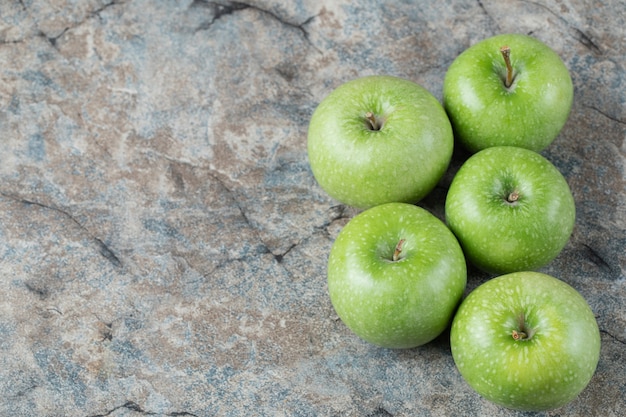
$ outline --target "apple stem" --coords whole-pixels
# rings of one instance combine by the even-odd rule
[[[366,112],[365,117],[368,123],[368,128],[369,126],[370,130],[378,131],[382,128],[382,124],[379,119],[375,116],[375,114],[371,112]]]
[[[504,59],[507,71],[505,81],[505,87],[508,88],[512,85],[513,79],[513,70],[510,59],[510,47],[506,45],[500,48],[500,51]]]
[[[402,251],[402,247],[405,241],[405,239],[400,239],[396,246],[391,260],[395,262],[398,261]]]
[[[532,339],[535,331],[531,328],[527,327],[525,320],[525,316],[524,313],[521,313],[518,319],[519,330],[513,329],[511,333],[512,338],[517,341],[524,341]]]
[[[524,340],[528,337],[526,333],[521,331],[519,332],[515,330],[512,330],[512,336],[514,340]]]
[[[518,201],[520,194],[519,196],[519,191],[515,190],[508,195],[506,200],[507,200],[508,203],[514,203],[517,201]]]

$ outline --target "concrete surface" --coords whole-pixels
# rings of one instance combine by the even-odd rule
[[[409,2],[311,0],[238,2],[125,0],[4,0],[0,5],[0,416],[372,416],[525,415],[501,409],[480,398],[464,383],[453,363],[446,334],[424,347],[400,352],[373,347],[353,336],[335,315],[326,293],[326,257],[337,232],[356,212],[331,200],[315,183],[306,160],[306,130],[311,113],[322,98],[342,82],[367,74],[392,74],[419,82],[440,99],[445,69],[462,50],[485,37],[504,32],[530,33],[556,50],[570,69],[575,87],[575,104],[563,132],[543,154],[556,164],[571,185],[578,209],[575,231],[565,251],[543,271],[563,279],[585,295],[597,317],[602,335],[601,359],[593,380],[577,400],[547,416],[626,416],[626,198],[624,166],[626,150],[626,4],[622,1],[558,0],[481,0]],[[458,151],[447,176],[422,205],[441,216],[446,187],[466,154]],[[471,269],[467,291],[489,278]]]

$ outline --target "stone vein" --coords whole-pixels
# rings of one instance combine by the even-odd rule
[[[104,243],[101,239],[95,236],[83,225],[67,211],[60,208],[35,201],[20,197],[15,195],[0,191],[0,195],[13,201],[27,205],[33,205],[59,213],[75,224],[84,232],[88,235],[97,248],[99,253],[117,268],[121,268],[123,265],[120,259],[109,246]]]

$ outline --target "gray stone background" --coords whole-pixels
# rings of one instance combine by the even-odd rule
[[[480,398],[465,384],[454,366],[446,333],[426,346],[404,351],[382,350],[359,340],[336,318],[326,292],[326,256],[339,230],[356,212],[330,199],[313,180],[306,156],[306,131],[313,109],[334,87],[358,76],[389,73],[419,82],[440,99],[445,70],[459,53],[482,38],[505,32],[529,33],[554,48],[572,72],[576,99],[565,129],[543,154],[561,170],[572,188],[578,209],[575,231],[563,253],[543,271],[563,279],[583,294],[596,314],[602,337],[601,358],[594,378],[578,399],[561,409],[540,416],[626,416],[626,199],[624,165],[626,150],[626,3],[622,1],[558,0],[368,1],[285,1],[225,2],[219,1],[1,0],[0,13],[0,415],[5,416],[317,416],[370,416],[525,415],[500,408]],[[467,155],[457,150],[448,174],[422,205],[442,217],[443,200],[452,175]],[[468,291],[490,277],[470,269]]]

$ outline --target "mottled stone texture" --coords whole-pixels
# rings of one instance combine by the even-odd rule
[[[316,185],[307,163],[306,140],[307,123],[318,102],[341,82],[367,74],[392,74],[417,81],[439,98],[446,68],[461,51],[480,39],[502,32],[529,33],[553,47],[571,70],[576,100],[564,131],[543,154],[558,166],[572,187],[578,209],[576,227],[568,247],[544,271],[563,279],[585,295],[595,313],[602,333],[601,360],[591,384],[577,400],[557,411],[539,415],[626,416],[626,198],[624,165],[626,150],[625,1],[556,0],[478,0],[417,2],[263,0],[254,2],[114,0],[3,0],[0,4],[0,416],[238,416],[371,416],[524,415],[501,409],[478,397],[462,380],[453,363],[446,334],[424,347],[403,351],[378,349],[354,337],[335,315],[326,293],[326,254],[339,230],[356,212],[333,201]],[[441,216],[446,187],[466,154],[459,150],[442,184],[421,204]],[[468,291],[489,277],[471,270]]]

